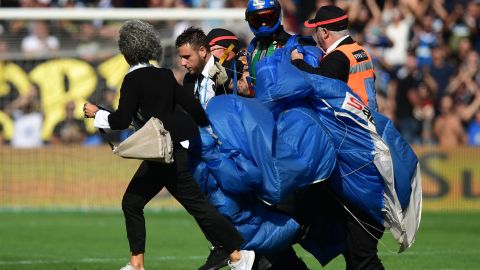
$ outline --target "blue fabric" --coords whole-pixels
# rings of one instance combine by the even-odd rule
[[[469,124],[467,129],[468,145],[471,146],[477,147],[480,146],[480,123],[477,121],[475,121],[475,117]]]
[[[234,95],[223,95],[212,98],[206,110],[215,138],[210,135],[205,129],[201,129],[201,141],[194,142],[191,147],[194,175],[200,186],[220,212],[232,221],[246,241],[244,248],[270,253],[291,245],[300,229],[299,224],[292,217],[272,211],[267,205],[282,203],[296,192],[311,184],[329,179],[329,183],[338,196],[361,209],[383,225],[385,183],[374,162],[376,146],[379,140],[387,146],[393,161],[396,194],[403,210],[408,206],[411,190],[411,183],[418,161],[410,146],[402,139],[391,120],[369,108],[361,100],[344,82],[301,71],[290,63],[290,52],[300,45],[293,43],[258,62],[256,68],[256,99],[249,99]],[[318,205],[318,213],[313,214],[311,232],[301,242],[302,246],[311,253],[324,265],[345,249],[345,235],[341,225],[341,221],[322,212],[322,205]],[[310,50],[311,61],[320,59],[321,55],[315,56],[315,51],[303,46],[302,51]]]
[[[190,165],[192,166],[193,175],[202,191],[207,195],[212,205],[216,207],[220,213],[228,218],[241,234],[245,241],[242,249],[252,249],[266,254],[273,253],[285,248],[291,244],[297,235],[300,228],[299,224],[291,217],[280,213],[269,210],[265,204],[259,202],[258,198],[252,193],[243,193],[242,188],[239,191],[234,188],[242,185],[230,185],[233,193],[225,191],[222,187],[220,182],[211,172],[210,162],[211,163],[222,155],[215,146],[218,142],[204,129],[200,129],[201,135],[201,140],[196,140],[190,141],[189,151],[191,155]],[[235,182],[242,183],[241,179],[235,179],[230,182]],[[224,162],[229,159],[222,157]]]
[[[276,121],[272,114],[258,99],[250,99],[232,95],[222,95],[211,100],[206,111],[212,127],[220,142],[215,150],[218,156],[212,160],[208,154],[206,161],[210,171],[218,181],[221,188],[226,192],[240,195],[253,192],[257,197],[269,204],[279,204],[288,197],[296,190],[314,182],[322,181],[329,177],[335,165],[335,155],[332,143],[323,128],[318,117],[306,102],[293,104],[279,115]]]
[[[255,97],[263,103],[267,108],[273,112],[274,116],[278,116],[279,113],[285,109],[284,106],[294,100],[301,99],[307,96],[310,90],[312,89],[310,85],[306,80],[302,80],[304,72],[301,71],[292,65],[280,64],[284,58],[289,57],[290,53],[287,49],[278,49],[269,57],[265,57],[257,63],[256,70],[257,70],[256,74],[257,78],[256,83]]]
[[[316,67],[320,66],[320,62],[324,55],[322,50],[316,46],[316,41],[310,36],[294,35],[289,38],[284,46],[284,50],[288,53],[291,53],[296,48],[298,52],[303,54],[304,60],[307,63],[311,66]]]
[[[352,97],[356,97],[359,102],[360,98],[353,93],[344,82],[316,75],[307,75],[307,79],[313,87],[312,95],[314,98],[311,102],[322,120],[322,124],[326,127],[334,144],[336,149],[339,169],[339,174],[334,176],[331,182],[334,189],[340,196],[359,208],[370,214],[373,218],[383,225],[383,215],[382,210],[384,206],[383,199],[383,179],[373,162],[374,156],[374,144],[369,134],[362,125],[369,125],[363,119],[341,107],[345,100],[345,93],[349,93]],[[362,182],[357,180],[362,178]]]

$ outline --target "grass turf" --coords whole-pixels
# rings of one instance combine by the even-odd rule
[[[73,211],[22,211],[18,212],[5,210],[0,212],[0,269],[17,270],[47,269],[52,270],[95,270],[118,269],[128,261],[128,246],[125,234],[122,212],[116,211],[77,212]],[[480,213],[424,213],[421,225],[416,241],[411,249],[401,254],[396,254],[397,247],[390,234],[386,234],[379,245],[379,253],[386,269],[479,269],[480,259]],[[195,269],[202,263],[208,254],[208,243],[204,238],[191,217],[183,211],[146,211],[147,227],[147,245],[146,264],[147,270],[154,269],[176,270]],[[314,258],[299,247],[295,246],[298,253],[312,269],[323,269]],[[326,269],[345,269],[341,255],[324,268]]]

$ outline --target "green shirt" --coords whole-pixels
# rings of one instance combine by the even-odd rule
[[[254,84],[255,84],[256,74],[255,66],[257,62],[264,58],[265,56],[269,56],[273,54],[274,51],[278,48],[278,44],[276,41],[268,39],[269,40],[258,40],[255,48],[253,51],[252,55],[252,59],[250,69],[250,76],[254,78],[253,79]]]

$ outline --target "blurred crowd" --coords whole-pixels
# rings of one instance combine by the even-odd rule
[[[176,8],[186,7],[197,8],[203,7],[204,8],[222,8],[241,7],[245,7],[246,1],[242,0],[2,0],[0,4],[3,7],[57,7],[62,8],[67,7],[72,7],[76,8],[81,7],[106,8],[147,8],[151,7]]]
[[[311,35],[303,26],[303,22],[313,16],[318,7],[329,4],[335,4],[348,12],[351,36],[369,51],[375,62],[376,88],[380,111],[395,121],[397,127],[407,141],[412,144],[433,144],[448,147],[465,145],[480,146],[480,0],[281,0],[285,30],[293,34]],[[90,62],[99,62],[117,53],[116,44],[119,22],[97,21],[35,21],[9,20],[0,22],[0,55],[7,55],[17,52],[24,58],[36,59],[65,52]],[[1,0],[0,7],[45,7],[78,8],[89,7],[104,8],[245,8],[246,1],[240,0],[19,0]],[[177,34],[194,22],[187,21],[156,21],[152,22],[163,37],[174,40]],[[206,32],[215,27],[224,27],[234,32],[247,45],[251,37],[247,23],[218,25],[223,22],[203,22],[202,26]],[[166,50],[164,64],[174,69],[179,82],[185,72],[176,63],[177,58],[173,46],[171,51]],[[8,108],[0,103],[0,110],[13,112],[12,105]]]

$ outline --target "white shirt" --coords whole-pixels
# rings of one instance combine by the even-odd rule
[[[215,83],[209,76],[208,72],[210,68],[214,65],[214,58],[211,54],[209,60],[208,60],[201,73],[204,77],[202,81],[200,82],[196,82],[194,89],[195,92],[198,91],[201,105],[205,109],[209,102],[211,98],[215,97],[214,83]]]
[[[350,36],[348,35],[346,36],[345,36],[341,38],[334,42],[331,46],[327,48],[327,51],[325,53],[327,54],[334,50],[340,43],[348,37]]]

